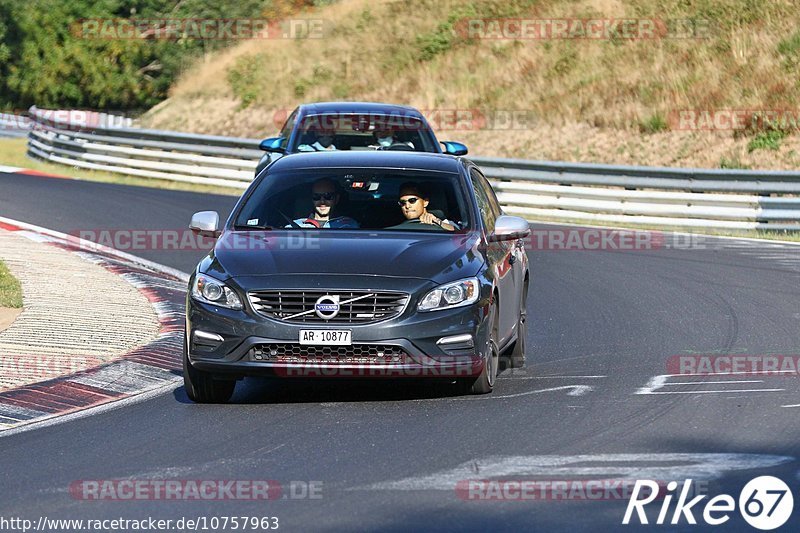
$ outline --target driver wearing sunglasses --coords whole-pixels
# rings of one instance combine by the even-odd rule
[[[335,228],[339,229],[352,228],[359,228],[359,223],[348,217],[334,217],[333,212],[340,199],[340,196],[336,182],[327,178],[323,178],[314,182],[312,189],[311,200],[315,209],[307,218],[294,219],[294,225],[304,228]]]
[[[435,226],[443,229],[447,231],[454,231],[457,227],[456,223],[450,221],[427,210],[429,203],[428,195],[415,183],[404,183],[400,188],[400,193],[398,204],[406,221],[400,226],[405,226],[411,223],[418,223]]]

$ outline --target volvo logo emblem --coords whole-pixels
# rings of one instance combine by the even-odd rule
[[[314,307],[315,312],[318,317],[325,320],[329,320],[335,318],[338,314],[340,310],[339,297],[338,295],[324,295],[316,300]]]

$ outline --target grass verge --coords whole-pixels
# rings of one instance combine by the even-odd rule
[[[22,308],[22,292],[20,284],[17,279],[13,277],[4,263],[0,261],[0,308]]]
[[[187,183],[167,180],[142,178],[109,172],[91,170],[55,164],[38,160],[27,156],[26,152],[27,138],[15,138],[13,139],[0,139],[0,164],[5,165],[22,167],[43,172],[89,181],[172,190],[177,190],[235,196],[240,196],[244,190],[217,186]]]

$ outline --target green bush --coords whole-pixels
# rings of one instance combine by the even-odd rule
[[[786,132],[778,130],[770,130],[757,133],[753,139],[751,139],[747,146],[748,152],[752,153],[754,151],[763,149],[776,150],[780,149],[781,141],[787,136]]]
[[[261,65],[266,63],[263,54],[257,54],[238,58],[235,63],[227,72],[227,79],[233,92],[241,101],[240,107],[245,108],[255,102],[260,94],[258,82],[259,76],[258,76]]]
[[[646,120],[640,122],[639,127],[641,133],[650,134],[668,130],[669,126],[664,117],[659,113],[655,113]]]
[[[790,37],[781,41],[778,45],[777,49],[780,55],[782,55],[784,59],[783,64],[786,69],[790,71],[795,71],[799,65],[800,67],[800,32],[797,32]]]

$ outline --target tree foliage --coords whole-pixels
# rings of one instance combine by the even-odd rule
[[[87,38],[79,31],[81,20],[93,19],[268,18],[280,17],[314,3],[310,1],[252,0],[0,0],[0,109],[23,109],[33,105],[44,107],[108,109],[125,111],[146,109],[164,99],[172,82],[189,61],[211,49],[229,45],[232,41],[180,38],[167,40],[157,39],[119,39]]]

